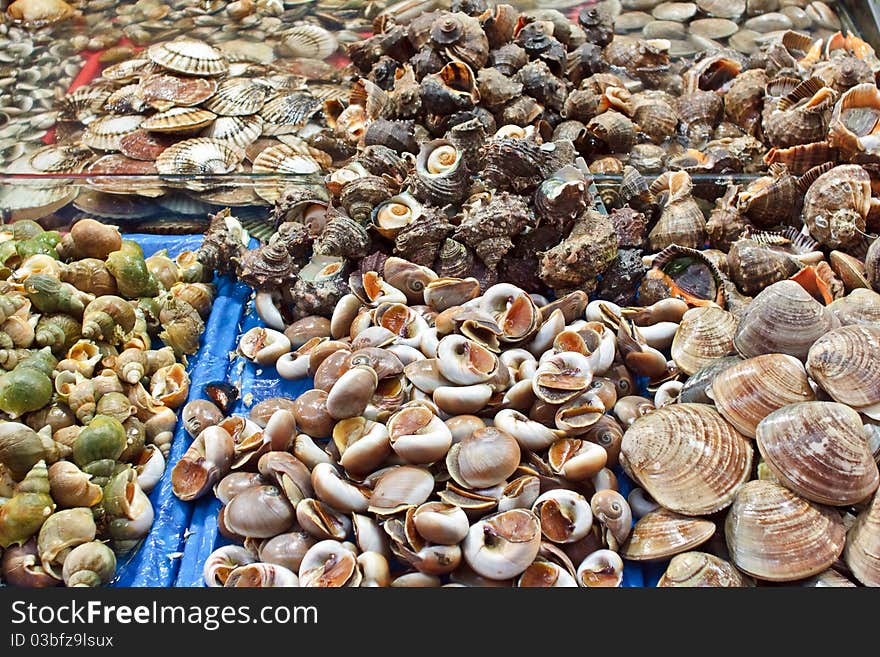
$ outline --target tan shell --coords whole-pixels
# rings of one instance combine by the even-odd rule
[[[717,374],[712,382],[709,393],[722,416],[744,435],[753,439],[759,422],[772,412],[789,404],[812,401],[815,397],[802,362],[792,356],[781,354],[766,354],[735,363]]]
[[[752,446],[712,406],[686,403],[663,407],[639,418],[625,432],[621,448],[620,461],[627,473],[634,479],[662,506],[685,515],[702,515],[719,511],[730,504],[737,490],[750,477],[753,454]]]
[[[225,73],[229,66],[221,52],[205,42],[192,39],[181,39],[179,40],[154,44],[146,51],[150,60],[166,69],[193,76],[215,76]]]
[[[804,361],[812,344],[830,330],[838,327],[838,322],[830,312],[810,295],[800,284],[790,280],[784,280],[773,284],[761,291],[748,306],[741,319],[734,338],[734,345],[738,353],[746,358],[769,353],[785,353]]]
[[[620,552],[622,557],[636,561],[647,561],[665,559],[677,554],[693,549],[709,540],[715,532],[715,525],[711,520],[687,517],[661,508],[644,515],[633,527],[631,536]]]
[[[758,448],[766,463],[779,482],[811,501],[832,506],[848,506],[865,500],[877,489],[880,478],[858,413],[845,405],[832,402],[813,401],[788,405],[769,414],[757,427],[756,440]]]
[[[818,177],[805,193],[802,218],[811,235],[823,245],[833,249],[848,249],[861,243],[866,227],[866,221],[872,205],[871,180],[869,174],[860,165],[842,165],[834,168]]]
[[[322,164],[310,155],[302,153],[293,147],[283,144],[264,149],[255,159],[253,163],[253,173],[300,174],[314,174],[322,171]]]
[[[807,360],[807,372],[835,401],[848,405],[873,419],[880,419],[880,327],[871,325],[852,325],[836,329],[819,338],[811,348]]]
[[[211,79],[188,77],[181,77],[164,74],[155,74],[144,79],[136,87],[143,101],[160,110],[166,110],[172,107],[190,107],[200,104],[212,96],[217,91],[217,81]]]
[[[179,107],[174,107],[166,111],[157,113],[143,121],[140,127],[151,132],[163,132],[167,133],[190,132],[201,129],[209,125],[217,117],[214,113],[201,108]]]
[[[648,236],[652,251],[659,251],[673,244],[690,248],[698,249],[703,246],[707,238],[705,217],[691,194],[693,186],[689,173],[682,171],[663,173],[650,187],[650,192],[656,196],[663,192],[668,193],[660,218]]]
[[[880,326],[880,294],[866,288],[855,288],[846,296],[837,299],[828,306],[829,311],[837,318],[842,326],[857,324],[871,324]]]
[[[863,152],[873,155],[877,155],[876,139],[869,138],[880,130],[880,90],[872,83],[854,85],[842,95],[834,108],[829,129],[829,142],[839,149],[845,158],[850,159]]]
[[[813,504],[785,488],[769,481],[755,480],[742,485],[726,518],[725,535],[732,560],[738,569],[760,579],[775,581],[792,581],[813,576],[827,569],[843,551],[845,538],[844,526],[836,512]]]
[[[736,316],[717,306],[703,306],[688,310],[684,315],[673,340],[671,350],[672,357],[679,369],[686,374],[690,375],[719,358],[727,355],[733,351],[733,338],[737,325]]]
[[[714,555],[705,552],[691,551],[677,555],[671,559],[666,570],[658,582],[657,587],[729,587],[733,588],[753,586],[753,581],[745,577],[730,563]]]
[[[121,137],[133,133],[140,125],[144,121],[144,117],[140,115],[109,115],[97,119],[88,125],[81,137],[81,143],[93,149],[112,151],[119,150]]]
[[[844,555],[844,559],[847,565],[858,580],[867,586],[880,586],[880,492],[874,496],[869,507],[860,513],[853,527],[849,530]]]
[[[257,79],[235,78],[226,79],[218,86],[216,94],[204,104],[205,108],[221,116],[247,116],[255,114],[261,110],[272,88],[266,83]]]
[[[217,118],[202,132],[202,136],[228,142],[240,149],[245,149],[259,138],[262,132],[263,119],[257,115],[249,116],[222,116]]]
[[[195,138],[179,142],[163,151],[156,160],[156,167],[160,175],[189,174],[194,175],[201,175],[224,174],[233,171],[242,158],[243,153],[232,148],[224,142],[208,138]]]

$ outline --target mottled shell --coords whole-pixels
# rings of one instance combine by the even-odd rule
[[[725,356],[733,350],[733,337],[736,330],[737,321],[734,315],[716,306],[705,306],[688,310],[684,315],[673,340],[671,350],[672,357],[679,369],[689,376],[718,358]]]
[[[769,481],[755,480],[742,485],[726,518],[725,535],[732,560],[738,569],[760,579],[786,582],[805,578],[818,574],[831,566],[844,549],[845,528],[836,512],[814,505],[785,488]]]
[[[674,555],[691,550],[708,541],[715,532],[715,524],[710,520],[688,517],[660,508],[645,515],[636,522],[629,539],[621,550],[621,557],[636,561],[648,561],[666,559]]]
[[[860,243],[865,230],[867,217],[871,207],[871,184],[870,175],[859,165],[841,165],[830,170],[818,177],[809,188],[804,196],[803,221],[813,237],[825,246],[836,249],[848,249]]]
[[[745,587],[750,586],[749,581],[730,563],[714,555],[705,552],[691,551],[673,557],[657,584],[658,587]]]
[[[717,374],[712,382],[709,393],[720,413],[739,431],[746,436],[754,438],[758,423],[771,413],[789,404],[812,401],[815,397],[802,362],[792,356],[774,353],[759,356],[735,363]]]
[[[264,135],[275,135],[293,133],[300,127],[316,112],[320,109],[321,105],[320,101],[307,92],[299,91],[272,98],[265,103],[259,113],[264,120]]]
[[[247,116],[255,114],[261,110],[268,96],[271,92],[271,87],[263,81],[258,79],[236,78],[230,78],[220,83],[214,96],[204,104],[205,108],[221,116]]]
[[[880,478],[858,413],[845,405],[832,402],[813,402],[792,404],[771,413],[759,423],[756,433],[757,446],[767,465],[780,483],[811,501],[832,506],[846,506],[863,501],[877,489]]]
[[[836,401],[845,404],[874,419],[880,419],[880,327],[871,325],[849,325],[829,332],[818,339],[810,349],[806,362],[807,370],[812,378]]]
[[[768,81],[767,73],[761,68],[743,71],[733,80],[724,97],[725,117],[752,136],[757,136],[761,123],[762,112],[764,104],[764,89]]]
[[[734,345],[738,353],[745,358],[771,353],[789,354],[803,361],[814,342],[829,331],[838,326],[838,320],[795,281],[786,280],[775,283],[766,288],[755,297],[742,316],[734,338]]]
[[[220,51],[205,42],[192,39],[182,39],[177,41],[164,42],[155,44],[147,50],[147,55],[151,61],[166,69],[193,76],[216,76],[225,73],[228,69],[228,63]]]
[[[732,244],[726,259],[731,279],[744,294],[752,296],[759,293],[768,286],[791,277],[801,269],[801,264],[790,254],[759,243],[752,239],[739,239]]]
[[[844,555],[844,559],[847,565],[858,580],[867,586],[880,586],[880,492],[874,496],[868,508],[860,513],[853,527],[849,530]]]
[[[740,434],[711,406],[699,404],[674,404],[654,411],[637,419],[627,430],[623,437],[620,460],[627,473],[664,507],[685,515],[701,515],[718,511],[730,505],[738,487],[750,477],[753,452],[747,440]]]

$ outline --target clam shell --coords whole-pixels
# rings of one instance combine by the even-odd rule
[[[86,127],[81,137],[81,143],[91,148],[108,151],[115,151],[120,149],[120,139],[124,136],[133,132],[139,128],[145,117],[138,115],[108,115],[95,120]]]
[[[756,439],[760,453],[779,482],[810,501],[833,506],[847,506],[864,500],[876,490],[880,481],[877,465],[874,461],[858,413],[845,405],[832,402],[813,401],[792,404],[771,413],[757,426]]]
[[[645,515],[634,525],[630,538],[622,548],[621,554],[624,558],[636,561],[648,561],[665,559],[677,554],[691,550],[709,540],[715,532],[715,524],[709,520],[688,517],[660,508]]]
[[[790,280],[784,280],[773,284],[761,291],[749,305],[742,316],[734,338],[734,345],[738,353],[746,358],[769,353],[783,353],[791,355],[803,361],[814,342],[830,330],[838,327],[838,320],[797,283]]]
[[[828,306],[829,310],[840,322],[842,326],[857,324],[871,324],[880,326],[880,294],[866,288],[856,288],[846,296],[837,299]]]
[[[240,149],[244,149],[258,139],[262,132],[263,119],[257,115],[249,116],[220,116],[202,132],[202,136],[229,142]]]
[[[858,580],[867,586],[880,586],[880,492],[874,496],[869,507],[860,513],[853,527],[849,530],[844,555],[844,559],[847,565]]]
[[[307,92],[294,92],[273,98],[265,103],[259,113],[265,121],[263,132],[267,135],[274,135],[294,132],[310,118],[321,106],[320,101]]]
[[[674,556],[656,585],[660,587],[748,587],[754,583],[746,579],[732,564],[712,554],[696,551],[691,551]]]
[[[679,369],[689,376],[716,359],[727,355],[733,351],[733,338],[737,325],[737,321],[734,315],[716,306],[704,306],[688,310],[684,315],[673,340],[671,350],[672,357]]]
[[[283,43],[293,57],[313,59],[325,59],[334,53],[340,45],[332,32],[315,24],[304,23],[295,26],[283,34]]]
[[[154,44],[148,48],[147,55],[152,62],[161,66],[166,69],[193,76],[216,76],[225,73],[228,69],[228,63],[219,50],[202,41],[191,39],[181,39],[179,40]]]
[[[735,363],[717,374],[711,384],[710,394],[719,412],[739,431],[746,436],[754,438],[758,423],[771,413],[789,404],[812,401],[815,397],[802,362],[792,356],[781,354],[766,354]]]
[[[224,142],[208,138],[195,138],[179,142],[165,150],[156,160],[156,167],[160,175],[208,175],[225,174],[234,170],[243,157],[243,153],[232,148]]]
[[[819,338],[808,352],[807,370],[813,379],[836,401],[848,405],[873,419],[880,419],[880,327],[871,325],[852,325],[836,329]]]
[[[245,116],[255,114],[262,109],[271,90],[268,84],[258,79],[230,78],[220,83],[215,94],[204,104],[205,108],[221,116]]]
[[[746,9],[746,0],[695,0],[696,4],[702,11],[710,16],[732,19],[740,18]]]
[[[738,30],[738,26],[734,21],[722,18],[705,18],[692,21],[688,26],[691,34],[710,39],[722,39],[734,35]]]
[[[216,117],[214,113],[201,108],[179,107],[174,107],[166,111],[158,113],[142,121],[141,127],[147,131],[168,133],[191,132],[207,127]]]
[[[813,576],[829,568],[843,551],[845,539],[844,526],[836,512],[813,504],[780,485],[768,481],[756,480],[747,483],[741,487],[728,514],[725,525],[725,535],[732,560],[738,569],[760,579],[775,581],[792,581]]]
[[[654,411],[637,419],[627,430],[622,440],[620,460],[626,472],[646,490],[659,503],[668,509],[686,515],[701,515],[719,511],[730,504],[737,490],[750,477],[753,452],[747,440],[740,434],[711,406],[700,404],[674,404]]]

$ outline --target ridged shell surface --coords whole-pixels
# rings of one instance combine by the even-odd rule
[[[807,370],[813,379],[836,401],[846,404],[874,419],[880,419],[880,327],[867,325],[851,325],[836,329],[819,338],[811,348],[807,360]]]
[[[220,51],[205,42],[192,39],[182,39],[180,40],[153,44],[146,52],[150,60],[166,69],[189,75],[202,76],[215,76],[224,73],[228,70],[228,63]]]
[[[665,559],[677,554],[693,549],[709,540],[715,532],[715,525],[712,521],[684,516],[661,508],[644,515],[634,526],[630,537],[620,553],[624,558],[637,561],[647,561]]]

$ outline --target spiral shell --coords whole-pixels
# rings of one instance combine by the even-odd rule
[[[880,419],[880,338],[880,327],[869,325],[852,325],[836,329],[819,338],[810,349],[807,359],[807,370],[812,378],[836,401],[845,404],[874,419]]]
[[[792,581],[816,575],[831,566],[844,549],[845,535],[843,524],[836,513],[810,503],[782,486],[768,481],[756,480],[743,485],[738,492],[725,522],[725,535],[732,560],[738,569],[760,579],[775,581]]]
[[[622,442],[620,460],[625,470],[656,500],[666,508],[685,515],[702,515],[723,509],[731,503],[737,489],[750,477],[753,452],[749,442],[740,434],[712,407],[700,404],[674,404],[656,410],[639,418],[627,429]]]
[[[813,237],[828,248],[847,250],[861,243],[865,229],[867,217],[872,205],[870,175],[859,165],[841,165],[822,174],[812,183],[804,196],[803,221]]]

